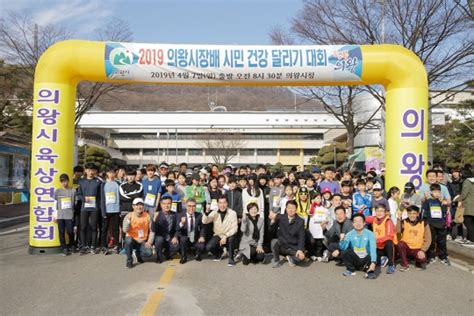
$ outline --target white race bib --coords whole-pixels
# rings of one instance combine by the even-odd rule
[[[367,251],[365,247],[354,247],[354,251],[357,255],[361,259],[366,257],[367,255]]]
[[[440,206],[431,206],[430,209],[431,214],[431,218],[436,219],[441,219],[442,217],[442,211]]]
[[[144,238],[144,230],[143,229],[139,229],[138,232],[138,238]]]
[[[172,202],[172,204],[171,211],[176,213],[177,211],[177,202]]]
[[[218,208],[218,204],[216,199],[212,199],[211,202],[210,209],[213,210],[217,210]]]
[[[279,208],[280,206],[280,196],[274,196],[273,199],[273,204],[272,204],[274,208]]]
[[[199,202],[196,206],[196,212],[201,213],[202,211],[202,204],[200,203]]]
[[[114,192],[106,192],[105,195],[106,200],[106,204],[116,204],[117,199],[116,197],[116,193]]]
[[[322,222],[327,220],[326,213],[324,210],[316,210],[313,216],[314,222]]]
[[[87,208],[96,208],[96,197],[94,196],[85,196],[85,202],[84,207]]]
[[[145,198],[144,204],[150,206],[154,206],[156,200],[156,196],[155,194],[147,193],[147,194]]]
[[[71,209],[72,207],[72,202],[71,197],[61,197],[60,201],[61,209],[63,210],[67,209]]]

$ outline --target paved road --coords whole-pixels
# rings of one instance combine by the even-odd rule
[[[62,257],[58,255],[31,256],[27,254],[27,231],[20,231],[0,236],[0,307],[0,315],[76,315],[84,313],[106,315],[137,315],[144,311],[156,311],[156,315],[267,315],[305,315],[328,314],[336,315],[349,314],[381,314],[392,315],[424,313],[450,315],[471,315],[474,308],[474,277],[471,273],[436,263],[423,272],[413,270],[389,276],[384,273],[377,280],[364,280],[361,273],[349,279],[341,275],[342,269],[331,264],[316,263],[306,267],[289,268],[287,264],[278,269],[262,265],[228,268],[224,262],[214,262],[207,260],[179,265],[176,261],[158,265],[149,261],[130,270],[125,269],[125,257],[116,255],[107,256],[97,255]]]

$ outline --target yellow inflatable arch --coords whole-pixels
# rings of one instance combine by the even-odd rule
[[[386,187],[396,186],[401,187],[408,181],[414,182],[416,187],[420,185],[427,161],[428,82],[424,66],[414,53],[400,46],[394,45],[282,46],[188,45],[120,43],[70,40],[55,44],[42,55],[38,63],[35,73],[32,147],[29,251],[33,253],[43,252],[59,246],[57,228],[52,219],[54,188],[59,186],[59,173],[71,174],[73,165],[74,124],[76,87],[81,80],[106,82],[214,85],[293,86],[354,85],[381,84],[386,88]]]

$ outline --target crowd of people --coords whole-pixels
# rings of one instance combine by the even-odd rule
[[[416,269],[425,270],[427,265],[437,261],[450,266],[446,241],[450,239],[467,244],[474,244],[474,180],[468,169],[453,168],[449,175],[438,165],[426,171],[426,181],[418,188],[408,181],[403,188],[393,187],[385,188],[384,169],[365,172],[311,166],[306,170],[277,171],[270,174],[265,165],[238,167],[226,166],[221,170],[215,165],[189,167],[185,162],[171,169],[166,162],[156,165],[149,164],[144,169],[111,167],[101,172],[93,163],[75,167],[73,180],[66,174],[60,175],[61,187],[55,190],[56,216],[63,256],[79,251],[80,255],[120,253],[126,255],[126,267],[132,268],[135,262],[144,263],[143,257],[153,257],[158,264],[177,256],[184,265],[191,256],[197,261],[210,257],[216,262],[228,258],[228,265],[266,263],[277,269],[285,262],[290,266],[315,262],[332,262],[344,268],[343,276],[351,276],[361,270],[368,279],[376,278],[385,267],[387,274],[409,270],[409,263],[413,262]]]

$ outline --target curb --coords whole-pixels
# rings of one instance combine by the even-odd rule
[[[29,222],[29,214],[25,214],[27,215],[23,215],[14,217],[5,218],[0,220],[0,229],[15,225]]]
[[[474,246],[473,248],[469,248],[461,245],[456,242],[451,241],[447,241],[447,248],[449,252],[453,252],[462,255],[471,259],[474,259]]]

